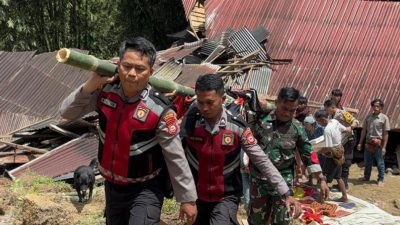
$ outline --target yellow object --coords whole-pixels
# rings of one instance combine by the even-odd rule
[[[295,187],[294,190],[294,196],[296,199],[300,199],[304,197],[305,193],[303,188],[299,187]]]

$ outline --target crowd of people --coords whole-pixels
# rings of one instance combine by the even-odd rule
[[[346,189],[349,169],[351,165],[352,151],[356,144],[353,129],[358,126],[358,121],[341,107],[341,90],[332,90],[332,98],[326,101],[323,108],[312,115],[307,105],[307,98],[301,96],[299,91],[292,87],[281,88],[275,103],[275,109],[267,112],[258,112],[257,119],[249,123],[239,114],[234,114],[225,107],[226,94],[222,78],[214,73],[199,76],[195,86],[196,99],[188,107],[182,121],[176,115],[174,107],[166,97],[149,84],[149,78],[153,72],[156,51],[152,43],[141,37],[124,40],[119,51],[118,74],[112,77],[103,77],[95,73],[80,87],[64,100],[60,110],[62,116],[72,121],[94,110],[99,114],[99,147],[98,151],[99,169],[105,181],[106,224],[158,224],[164,197],[170,197],[171,190],[180,207],[180,218],[188,224],[238,224],[236,215],[241,197],[244,192],[244,202],[249,224],[288,224],[302,213],[300,205],[294,198],[292,188],[298,175],[304,173],[317,180],[321,202],[327,199],[330,191],[327,182],[336,179],[343,194],[342,201],[347,201]],[[367,161],[364,179],[369,180],[373,159],[378,161],[379,172],[378,184],[383,185],[384,166],[383,161],[389,127],[388,118],[381,112],[384,103],[378,99],[371,102],[373,113],[365,120],[358,149],[363,149],[364,142],[368,147],[365,156]],[[325,136],[326,147],[317,152],[311,144],[310,140]],[[349,134],[341,138],[344,132]]]

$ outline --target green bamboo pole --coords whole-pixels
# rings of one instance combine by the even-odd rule
[[[66,48],[61,48],[57,53],[56,58],[58,62],[66,64],[77,67],[83,69],[95,72],[102,76],[113,76],[117,71],[117,66],[105,60],[100,60],[94,56],[85,54]],[[177,94],[181,95],[185,95],[194,96],[195,92],[192,88],[181,85],[173,81],[161,79],[151,76],[148,82],[158,90],[164,92],[171,92],[176,91]]]

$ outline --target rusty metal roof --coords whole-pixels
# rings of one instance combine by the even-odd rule
[[[385,103],[384,113],[389,116],[392,128],[400,128],[400,65],[399,61],[400,47],[400,2],[388,1],[363,1],[359,0],[351,1],[344,0],[330,1],[298,0],[282,0],[268,1],[248,0],[245,5],[242,0],[206,0],[206,22],[207,38],[215,38],[229,27],[238,30],[245,26],[251,30],[260,25],[264,26],[271,34],[266,44],[267,51],[274,59],[293,59],[292,63],[288,65],[277,66],[271,77],[268,93],[275,96],[281,87],[288,86],[293,86],[297,88],[312,101],[322,102],[329,96],[331,89],[340,88],[344,92],[343,101],[345,107],[357,108],[360,112],[357,117],[363,120],[370,111],[370,101],[377,97],[382,98]]]
[[[176,82],[180,84],[192,87],[194,87],[196,82],[197,78],[201,75],[212,73],[214,73],[220,68],[219,66],[207,63],[204,63],[200,64],[184,64],[183,67],[181,75],[176,78],[175,81]]]
[[[59,176],[64,174],[72,172],[79,166],[84,165],[88,165],[92,159],[97,157],[98,139],[94,136],[83,136],[79,138],[74,139],[55,149],[13,170],[8,173],[14,177],[18,177],[26,172],[30,171],[37,173],[41,175],[53,177]]]
[[[66,65],[57,63],[55,56],[55,52],[34,55],[34,52],[0,52],[0,66],[2,69],[0,76],[0,121],[2,125],[0,129],[0,134],[4,135],[13,131],[33,124],[40,121],[57,116],[58,114],[59,105],[65,97],[86,80],[90,72]]]
[[[185,15],[188,20],[189,17],[191,12],[195,5],[197,1],[198,0],[182,0],[183,6],[185,11]]]

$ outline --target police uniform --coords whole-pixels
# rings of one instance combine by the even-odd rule
[[[317,154],[312,151],[312,147],[308,140],[306,132],[300,122],[295,119],[285,122],[277,121],[274,110],[270,114],[262,116],[259,122],[254,125],[254,130],[261,147],[276,167],[290,188],[293,186],[295,159],[295,152],[297,148],[302,160],[310,173],[320,172],[321,168],[319,164]],[[269,219],[272,224],[289,224],[286,207],[281,197],[275,190],[270,181],[263,176],[256,167],[252,165],[253,161],[250,161],[250,209],[249,224],[266,224]]]
[[[251,161],[261,172],[265,176],[270,180],[273,187],[276,187],[280,195],[286,194],[289,190],[283,179],[278,172],[269,159],[258,145],[256,140],[246,122],[236,116],[231,115],[224,107],[221,117],[214,126],[210,126],[202,116],[197,108],[192,106],[185,115],[185,119],[181,125],[181,135],[184,139],[186,155],[192,172],[197,185],[198,199],[197,203],[198,209],[196,224],[202,225],[213,224],[238,224],[236,217],[239,199],[242,193],[242,186],[240,170],[240,153],[241,149],[246,152]]]
[[[61,115],[68,119],[76,119],[96,109],[99,115],[99,149],[98,154],[99,170],[105,179],[106,207],[107,224],[136,224],[158,224],[164,196],[167,190],[164,186],[168,176],[166,168],[168,169],[177,202],[194,202],[197,196],[193,180],[184,153],[179,136],[179,127],[176,122],[176,116],[167,99],[149,85],[137,96],[132,98],[125,98],[120,82],[104,85],[104,88],[93,93],[84,93],[80,87],[70,95],[63,103],[61,107]]]

